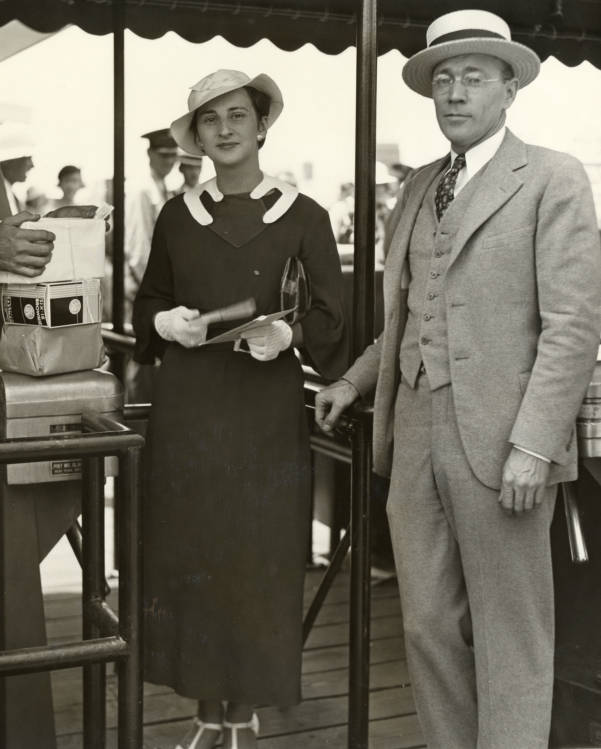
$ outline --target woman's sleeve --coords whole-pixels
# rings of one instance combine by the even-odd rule
[[[302,350],[312,367],[328,379],[335,379],[341,376],[348,366],[349,352],[349,337],[344,315],[342,274],[336,244],[327,212],[321,208],[317,208],[315,217],[304,234],[300,254],[311,288],[311,309],[300,322],[303,333]]]
[[[173,274],[165,237],[165,225],[164,212],[161,212],[157,220],[153,234],[150,254],[147,266],[138,292],[134,302],[132,322],[136,339],[134,358],[137,362],[153,364],[156,357],[162,358],[167,344],[158,334],[154,327],[154,317],[158,312],[175,307],[173,287]]]

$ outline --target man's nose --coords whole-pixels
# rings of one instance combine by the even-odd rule
[[[466,99],[466,93],[467,89],[460,79],[454,79],[451,84],[448,91],[448,99],[451,101],[461,101]]]

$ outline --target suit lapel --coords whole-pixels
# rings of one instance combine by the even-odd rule
[[[449,268],[475,231],[481,226],[509,200],[522,186],[522,181],[514,171],[527,164],[526,148],[524,143],[516,137],[508,130],[501,145],[496,153],[485,168],[480,179],[477,195],[473,196],[462,219],[453,243],[449,260]]]

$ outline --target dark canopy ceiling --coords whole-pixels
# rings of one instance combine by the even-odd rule
[[[203,0],[0,0],[0,24],[16,19],[39,31],[55,31],[67,24],[76,24],[89,33],[106,34],[112,31],[113,2],[120,2],[125,6],[126,26],[141,37],[157,38],[171,29],[189,41],[202,42],[219,34],[238,46],[247,47],[266,37],[282,49],[292,50],[310,41],[323,52],[335,54],[354,44],[358,0]],[[601,0],[462,0],[379,0],[379,53],[398,48],[406,57],[425,45],[425,28],[433,18],[445,12],[466,7],[490,10],[501,15],[509,22],[515,39],[533,48],[543,59],[552,54],[570,66],[586,60],[601,68]]]

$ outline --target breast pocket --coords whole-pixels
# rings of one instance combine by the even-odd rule
[[[480,249],[484,251],[500,249],[508,250],[514,252],[521,252],[533,246],[534,230],[534,225],[527,225],[499,233],[481,237]]]

